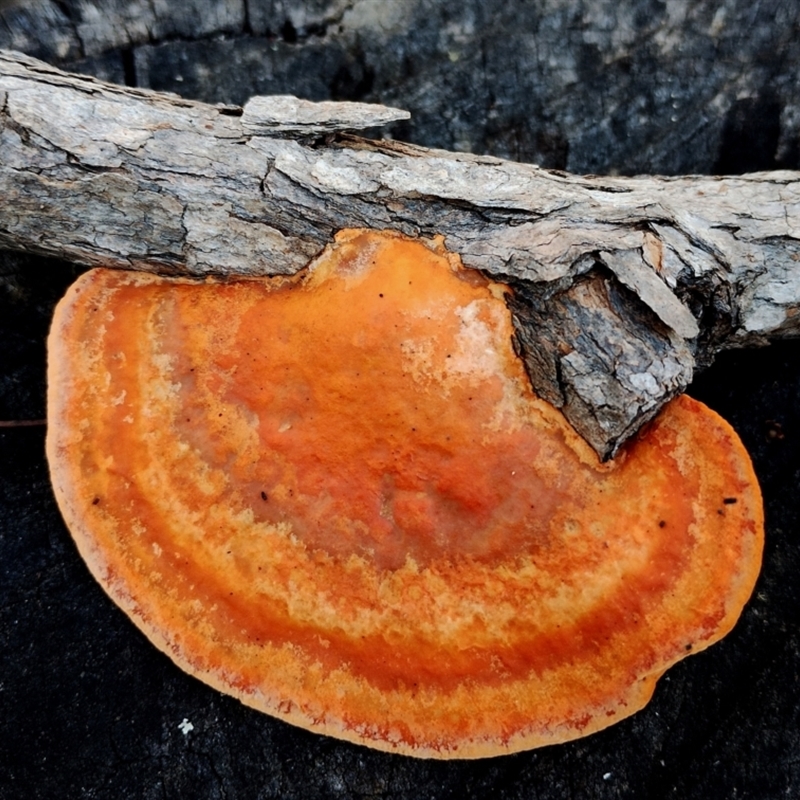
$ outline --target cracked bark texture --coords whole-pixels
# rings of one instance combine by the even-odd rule
[[[439,236],[466,264],[510,285],[517,346],[537,392],[560,409],[602,457],[608,457],[667,401],[690,384],[696,365],[708,365],[720,349],[763,342],[800,332],[800,173],[786,171],[725,178],[586,178],[496,159],[355,138],[341,131],[386,125],[408,117],[404,112],[380,106],[258,97],[241,107],[206,105],[66,74],[33,59],[0,52],[0,192],[7,202],[0,208],[0,245],[89,264],[194,275],[287,274],[301,269],[344,227],[394,228],[416,238]]]
[[[0,5],[0,48],[19,50],[64,68],[131,85],[174,91],[197,100],[242,104],[252,95],[292,93],[313,100],[361,100],[409,109],[413,118],[396,132],[419,145],[494,155],[574,172],[683,174],[797,168],[799,155],[800,89],[795,77],[800,66],[800,6],[781,0],[702,2],[698,0],[546,0],[522,3],[487,0],[198,0],[179,3],[150,0],[4,0]]]

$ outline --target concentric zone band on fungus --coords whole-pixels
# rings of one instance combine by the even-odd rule
[[[393,233],[347,231],[300,277],[203,283],[99,269],[82,276],[58,307],[49,342],[49,421],[47,449],[58,504],[86,562],[103,587],[153,642],[185,670],[245,703],[304,728],[389,751],[423,757],[466,758],[497,755],[584,736],[628,716],[648,702],[658,677],[675,661],[716,641],[732,627],[751,592],[759,569],[763,532],[760,492],[747,455],[733,430],[713,412],[687,397],[677,398],[617,459],[603,465],[553,408],[534,396],[511,344],[513,332],[501,287],[462,267],[438,242],[418,242]]]

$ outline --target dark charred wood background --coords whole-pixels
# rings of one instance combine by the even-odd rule
[[[442,763],[396,757],[305,733],[242,706],[185,675],[153,648],[96,585],[78,556],[52,498],[43,451],[44,426],[0,427],[0,798],[575,798],[800,798],[800,344],[784,343],[761,350],[725,354],[697,380],[692,392],[732,421],[752,454],[766,500],[767,542],[762,576],[737,628],[722,643],[677,665],[660,681],[652,704],[629,720],[584,740],[494,760]],[[254,94],[291,93],[305,98],[374,101],[409,109],[413,119],[392,128],[392,136],[422,145],[496,155],[576,172],[627,174],[735,173],[800,166],[800,6],[785,0],[531,0],[315,0],[148,2],[144,0],[0,0],[0,47],[17,49],[64,68],[212,102],[241,103]],[[52,307],[78,270],[64,263],[0,251],[0,421],[41,420],[44,410],[45,339]],[[194,728],[185,735],[179,726],[185,718]]]

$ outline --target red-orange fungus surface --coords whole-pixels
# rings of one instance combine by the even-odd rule
[[[49,343],[49,423],[47,447],[54,487],[64,517],[94,575],[152,641],[191,674],[261,710],[316,731],[391,751],[425,757],[477,757],[511,752],[589,734],[642,708],[666,667],[722,637],[733,625],[751,592],[759,566],[763,533],[759,491],[747,455],[728,424],[686,396],[675,400],[618,459],[603,465],[553,408],[535,397],[511,345],[512,327],[501,287],[462,267],[440,246],[386,233],[347,231],[306,271],[297,277],[225,282],[197,282],[98,269],[81,277],[58,307]]]

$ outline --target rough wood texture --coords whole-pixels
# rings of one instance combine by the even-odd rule
[[[510,284],[519,346],[536,390],[560,408],[600,455],[608,455],[691,380],[696,364],[707,364],[719,350],[799,333],[800,173],[774,172],[731,178],[610,178],[580,177],[500,160],[361,139],[340,131],[385,124],[405,113],[381,107],[302,103],[284,98],[251,100],[245,107],[211,106],[67,74],[24,56],[3,51],[0,60],[0,242],[2,246],[94,264],[196,275],[291,273],[301,268],[343,227],[392,228],[413,236],[443,235],[448,248],[461,254],[464,263]]]
[[[578,173],[717,174],[800,167],[800,37],[800,5],[780,0],[599,0],[589,2],[480,0],[183,0],[0,0],[0,48],[22,51],[68,71],[86,73],[118,83],[168,91],[206,102],[244,103],[253,95],[294,94],[312,100],[357,100],[407,108],[413,119],[395,129],[400,138],[430,147],[487,154]]]

